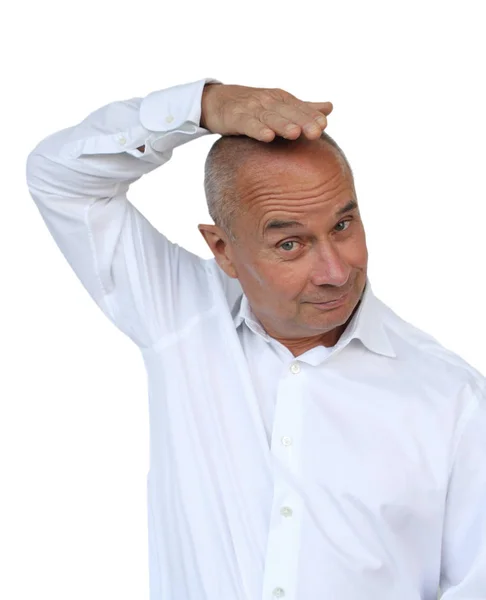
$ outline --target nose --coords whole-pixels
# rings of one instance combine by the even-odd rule
[[[312,283],[316,286],[328,285],[336,288],[349,289],[348,282],[351,276],[352,268],[346,262],[340,254],[338,250],[333,244],[329,243],[319,248],[315,255],[315,260],[312,269],[310,278]]]

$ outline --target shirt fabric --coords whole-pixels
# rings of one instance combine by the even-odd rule
[[[334,348],[316,347],[295,358],[286,347],[268,335],[254,314],[238,280],[227,277],[214,258],[206,260],[169,241],[126,199],[130,184],[170,160],[174,148],[210,132],[199,126],[202,89],[208,79],[105,105],[78,124],[48,136],[33,149],[27,159],[27,185],[49,231],[86,290],[106,316],[140,348],[148,376],[150,428],[150,468],[147,479],[150,600],[420,600],[435,600],[439,583],[445,600],[486,600],[486,381],[483,375],[428,334],[407,323],[373,294],[369,277],[357,311]]]

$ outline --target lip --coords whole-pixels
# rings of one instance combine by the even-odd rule
[[[317,308],[324,310],[330,309],[341,305],[344,304],[347,299],[349,295],[349,291],[346,294],[339,298],[335,300],[329,302],[321,303],[310,303],[312,304]]]

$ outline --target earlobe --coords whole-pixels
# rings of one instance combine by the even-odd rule
[[[235,268],[234,267],[231,263],[227,262],[224,267],[218,262],[219,265],[221,269],[225,272],[227,276],[234,279],[238,279],[238,275]]]

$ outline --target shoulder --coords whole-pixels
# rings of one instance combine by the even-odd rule
[[[468,362],[456,352],[442,344],[439,340],[429,333],[407,321],[381,301],[384,318],[383,323],[395,351],[404,369],[410,377],[422,378],[425,384],[436,385],[442,388],[458,389],[457,387],[468,387],[474,395],[486,402],[486,378],[479,370]]]

